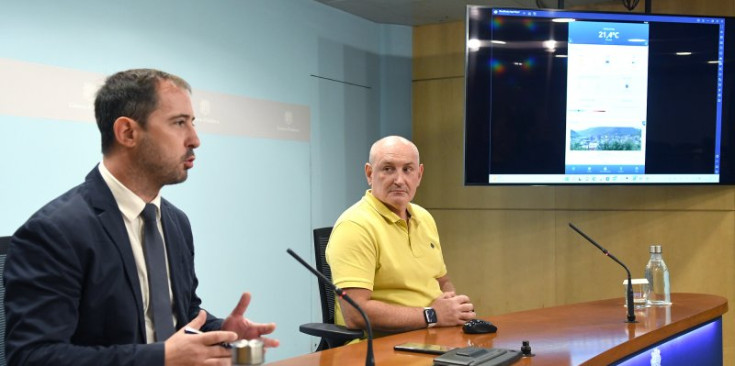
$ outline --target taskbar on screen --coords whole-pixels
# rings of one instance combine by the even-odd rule
[[[488,184],[537,184],[541,185],[546,184],[712,184],[719,183],[719,174],[607,174],[490,174]]]

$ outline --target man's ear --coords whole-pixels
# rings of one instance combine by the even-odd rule
[[[122,146],[127,147],[132,147],[136,145],[139,132],[140,126],[136,121],[130,118],[126,117],[120,117],[115,120],[113,126],[113,130],[115,137],[116,142]]]
[[[371,163],[366,163],[365,166],[365,174],[367,182],[370,187],[372,187],[372,176],[373,170],[371,165],[369,164]]]

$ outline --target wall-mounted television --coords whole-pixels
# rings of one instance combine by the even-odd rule
[[[468,6],[466,22],[465,125],[465,185],[562,184],[735,184],[735,127],[733,62],[735,53],[735,19],[721,16],[698,16],[503,8]]]

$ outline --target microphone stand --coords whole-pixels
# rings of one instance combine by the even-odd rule
[[[368,318],[364,311],[340,288],[336,286],[320,272],[315,269],[293,251],[289,248],[287,252],[311,272],[318,277],[319,280],[331,287],[336,294],[341,298],[345,299],[349,304],[359,311],[365,322],[368,337],[367,342],[367,351],[365,363],[366,366],[374,366],[373,337],[372,329]]]
[[[631,274],[628,268],[619,260],[613,255],[571,223],[568,223],[570,227],[599,249],[606,255],[622,266],[626,270],[628,279],[627,286],[627,294],[626,298],[627,310],[627,323],[637,323],[634,311],[633,292]]]

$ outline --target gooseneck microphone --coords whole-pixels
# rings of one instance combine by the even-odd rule
[[[287,252],[311,272],[318,277],[318,279],[332,288],[337,295],[347,301],[352,306],[359,311],[365,322],[368,337],[367,342],[367,351],[365,365],[368,366],[373,366],[374,364],[373,344],[372,342],[373,338],[372,329],[368,318],[364,311],[340,288],[336,286],[327,278],[325,276],[310,265],[293,251],[289,248]]]
[[[634,311],[633,292],[631,274],[629,270],[626,265],[619,260],[591,238],[571,223],[568,223],[570,227],[603,252],[607,256],[622,266],[626,270],[628,279],[627,286],[627,297],[626,301],[627,307],[627,323],[637,323]]]

